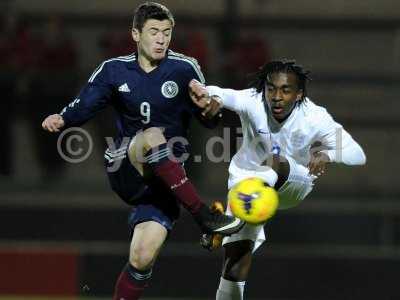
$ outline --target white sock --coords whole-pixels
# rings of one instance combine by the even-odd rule
[[[245,281],[237,282],[227,280],[221,277],[220,279],[220,283],[216,294],[216,300],[243,300]]]

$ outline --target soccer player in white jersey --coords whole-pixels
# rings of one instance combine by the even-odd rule
[[[230,162],[228,188],[248,177],[261,177],[264,181],[277,190],[280,200],[279,209],[286,209],[298,205],[312,190],[314,180],[325,172],[326,163],[343,163],[347,165],[363,165],[366,161],[365,154],[359,145],[343,127],[332,118],[325,108],[317,105],[306,96],[306,85],[309,73],[293,61],[284,60],[269,62],[259,70],[249,89],[241,90],[224,89],[214,86],[204,86],[200,83],[192,84],[192,92],[198,97],[191,97],[196,104],[215,108],[215,103],[235,112],[240,116],[243,133],[243,144]],[[222,274],[216,296],[216,300],[243,300],[244,287],[250,268],[253,253],[265,240],[264,227],[247,224],[239,232],[223,239],[223,243],[225,253]],[[211,247],[212,238],[208,235],[203,241],[203,246]],[[227,214],[231,214],[228,208]]]

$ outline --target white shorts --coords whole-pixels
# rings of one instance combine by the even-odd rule
[[[311,191],[313,187],[313,181],[315,177],[309,175],[309,169],[300,164],[297,163],[293,158],[287,157],[290,168],[290,172],[287,180],[278,191],[279,197],[279,205],[278,209],[286,209],[298,205]],[[223,239],[223,245],[233,242],[243,240],[253,240],[255,244],[253,251],[254,253],[265,240],[264,225],[256,225],[246,224],[239,232]],[[229,182],[235,182],[237,178],[245,179],[244,174],[238,174],[237,172],[242,172],[236,167],[234,175],[230,167],[230,175]],[[227,215],[232,215],[228,205],[226,212]],[[257,177],[256,171],[254,171],[251,177]]]

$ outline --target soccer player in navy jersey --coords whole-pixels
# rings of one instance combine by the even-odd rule
[[[204,83],[204,79],[196,60],[168,50],[175,19],[167,8],[157,3],[147,2],[137,8],[133,21],[132,37],[137,44],[137,53],[104,61],[95,71],[76,99],[63,109],[61,113],[48,116],[42,123],[42,127],[49,132],[58,132],[66,128],[83,124],[107,105],[113,106],[117,113],[117,123],[118,133],[113,145],[105,153],[107,172],[112,189],[126,202],[134,206],[129,218],[129,223],[132,233],[129,257],[129,261],[117,281],[113,300],[135,300],[140,298],[152,274],[152,267],[167,236],[179,214],[179,203],[191,213],[203,232],[212,232],[228,235],[238,231],[245,224],[236,218],[213,212],[201,200],[194,187],[186,176],[182,165],[176,157],[180,157],[187,152],[184,145],[175,143],[170,147],[168,142],[177,137],[186,137],[188,122],[193,114],[206,126],[212,125],[218,117],[219,105],[209,104],[196,106],[189,98],[189,83],[193,78]],[[151,175],[147,176],[149,170]]]

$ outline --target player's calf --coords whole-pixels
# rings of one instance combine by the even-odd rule
[[[247,240],[241,240],[235,242],[229,243],[224,246],[225,250],[225,254],[223,266],[223,272],[216,295],[216,300],[224,300],[231,299],[244,300],[244,289],[251,264],[252,256],[252,251],[254,246],[254,242]]]
[[[234,282],[246,281],[248,276],[251,265],[252,259],[252,251],[254,246],[254,242],[249,240],[240,240],[242,241],[237,241],[224,245],[225,251],[223,274],[224,278]]]

